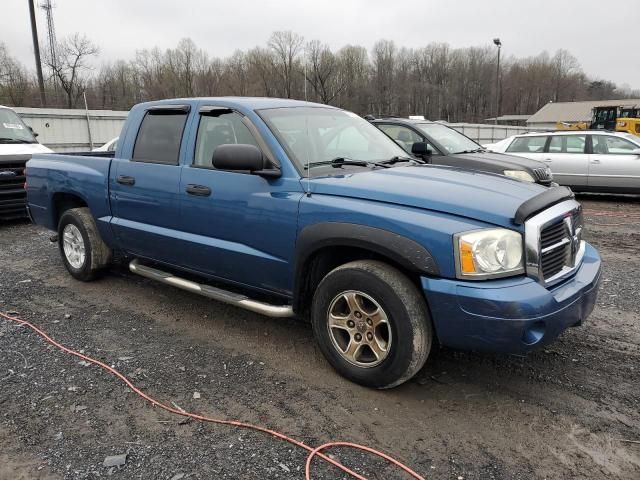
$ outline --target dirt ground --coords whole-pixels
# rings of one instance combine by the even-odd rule
[[[330,440],[353,441],[381,449],[406,462],[429,479],[525,479],[640,478],[640,197],[581,196],[586,211],[587,239],[599,248],[604,260],[604,278],[597,306],[586,325],[566,331],[556,343],[525,357],[491,355],[438,349],[414,381],[390,391],[373,391],[350,383],[333,372],[313,342],[310,326],[297,321],[269,319],[146,280],[118,268],[94,283],[77,283],[66,273],[46,230],[21,222],[0,225],[0,312],[14,312],[40,326],[61,342],[113,364],[155,397],[193,411],[252,422],[275,428],[315,446]],[[180,419],[145,403],[113,377],[94,366],[86,366],[46,344],[31,331],[0,319],[0,479],[86,479],[103,477],[157,479],[302,479],[306,453],[267,435]],[[405,478],[384,464],[361,454],[336,449],[334,455],[371,479]],[[343,474],[318,462],[314,479],[346,479]],[[124,467],[103,467],[105,457],[127,453]]]

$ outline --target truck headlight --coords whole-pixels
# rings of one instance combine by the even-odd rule
[[[456,260],[456,270],[458,278],[465,279],[483,279],[509,276],[524,273],[523,256],[523,244],[522,235],[518,232],[501,228],[492,228],[454,234],[454,244]]]
[[[528,172],[521,170],[504,170],[504,175],[509,177],[518,179],[524,181],[531,182],[535,182],[535,180]]]

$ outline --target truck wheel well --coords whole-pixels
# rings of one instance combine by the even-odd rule
[[[86,207],[88,206],[82,198],[76,195],[68,193],[55,193],[52,199],[53,213],[52,211],[54,225],[57,226],[61,217],[65,211],[74,208]]]
[[[303,317],[307,317],[313,295],[320,281],[334,268],[352,261],[361,260],[378,260],[396,268],[403,273],[420,289],[420,282],[418,273],[409,271],[392,259],[372,251],[362,248],[347,246],[332,246],[318,249],[309,256],[301,267],[297,281],[294,299],[294,311]]]

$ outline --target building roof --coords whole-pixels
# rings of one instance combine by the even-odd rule
[[[563,102],[549,103],[544,106],[527,120],[527,124],[545,123],[566,122],[591,121],[592,117],[592,108],[600,106],[640,106],[640,99],[619,99],[615,100],[607,100],[574,102]]]
[[[513,114],[511,115],[504,115],[497,117],[498,122],[499,121],[525,121],[527,120],[532,116],[528,114],[524,115],[519,115]],[[496,119],[494,116],[493,118],[488,118],[484,120],[488,121],[495,121]]]

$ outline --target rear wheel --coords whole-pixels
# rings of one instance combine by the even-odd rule
[[[406,276],[396,269],[380,261],[355,261],[332,270],[321,282],[314,296],[312,310],[312,321],[315,335],[322,352],[335,369],[344,376],[355,382],[374,388],[391,388],[408,380],[424,365],[429,353],[433,337],[431,323],[425,301],[417,288]]]
[[[101,239],[94,220],[87,207],[70,209],[64,212],[60,219],[58,227],[58,240],[60,252],[64,265],[73,277],[82,281],[91,281],[97,273],[110,264],[112,253],[108,246]]]

